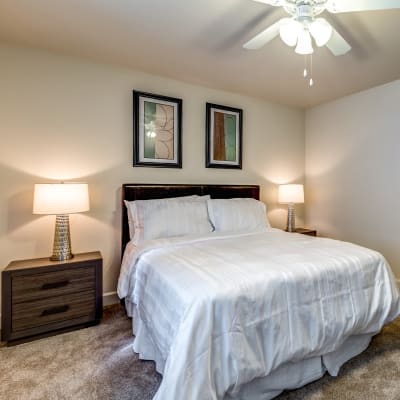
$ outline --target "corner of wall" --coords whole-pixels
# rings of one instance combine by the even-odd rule
[[[120,302],[117,292],[109,292],[103,294],[103,306],[108,306],[112,305],[117,304]]]

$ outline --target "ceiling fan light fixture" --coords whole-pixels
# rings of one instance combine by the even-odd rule
[[[296,45],[298,39],[299,33],[302,28],[302,25],[297,21],[293,19],[289,18],[284,18],[280,27],[279,32],[281,38],[284,43],[292,47]]]
[[[303,55],[312,54],[313,52],[312,42],[310,34],[308,30],[304,28],[299,32],[298,37],[297,45],[295,49],[295,53]]]
[[[309,31],[314,39],[318,47],[321,47],[327,44],[327,43],[330,39],[332,35],[332,29],[331,25],[324,19],[322,18],[318,18],[312,22],[309,26]]]

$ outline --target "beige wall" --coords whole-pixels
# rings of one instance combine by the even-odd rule
[[[178,183],[236,183],[261,184],[262,198],[269,206],[269,216],[273,226],[284,227],[286,210],[276,206],[276,183],[291,182],[302,182],[304,171],[304,115],[302,111],[235,94],[198,86],[122,68],[44,52],[10,46],[0,46],[0,133],[1,137],[0,156],[0,266],[5,266],[10,260],[48,256],[51,252],[54,217],[31,215],[33,183],[57,180],[87,181],[90,185],[91,209],[88,213],[71,216],[72,244],[74,252],[101,250],[104,258],[104,292],[114,292],[119,271],[120,187],[123,182]],[[183,98],[183,169],[132,168],[132,89]],[[205,169],[204,145],[205,141],[205,101],[242,108],[244,113],[243,171]]]
[[[399,213],[400,181],[400,80],[395,82],[358,93],[306,111],[306,225],[317,228],[320,233],[327,236],[357,243],[381,251],[389,261],[396,276],[400,279],[400,238],[399,234],[400,220]]]

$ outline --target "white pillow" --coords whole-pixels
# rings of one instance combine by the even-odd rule
[[[130,239],[134,239],[135,229],[135,220],[139,221],[139,216],[137,215],[136,202],[139,200],[134,201],[130,201],[124,200],[124,203],[127,209],[129,232]],[[160,199],[140,200],[141,201],[155,202],[158,201],[175,201],[190,200],[198,198],[205,197],[209,198],[209,196],[189,195],[191,196],[186,196],[167,198]],[[140,222],[136,223],[139,227]]]
[[[265,204],[252,198],[234,198],[232,199],[211,199],[207,201],[208,212],[211,222],[217,232],[248,231],[258,231],[270,227],[267,217]]]
[[[129,208],[133,217],[134,233],[132,240],[136,245],[145,240],[175,236],[180,236],[192,234],[201,234],[211,232],[213,228],[208,218],[207,205],[206,201],[210,196],[192,196],[184,198],[174,198],[147,200],[139,200],[132,202],[128,202]]]

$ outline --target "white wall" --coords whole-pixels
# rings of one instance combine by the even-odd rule
[[[276,183],[302,181],[304,174],[304,115],[302,111],[235,94],[189,84],[115,66],[100,64],[80,59],[48,53],[44,51],[1,45],[0,53],[0,267],[5,267],[11,260],[47,256],[51,254],[54,217],[32,215],[33,183],[63,180],[86,181],[90,184],[91,209],[88,213],[71,216],[72,245],[74,253],[100,249],[104,258],[104,292],[115,291],[119,269],[120,207],[120,187],[123,182],[154,183],[236,183],[261,184],[262,198],[270,208],[269,216],[273,226],[284,227],[286,212],[284,208],[276,206]],[[183,169],[132,168],[132,89],[183,98]],[[205,140],[205,101],[244,109],[243,170],[206,169],[204,152]]]
[[[381,251],[389,262],[397,277],[400,278],[400,221],[399,210],[400,186],[400,80],[388,84],[355,94],[306,111],[306,225],[314,227],[323,235],[360,244]]]

